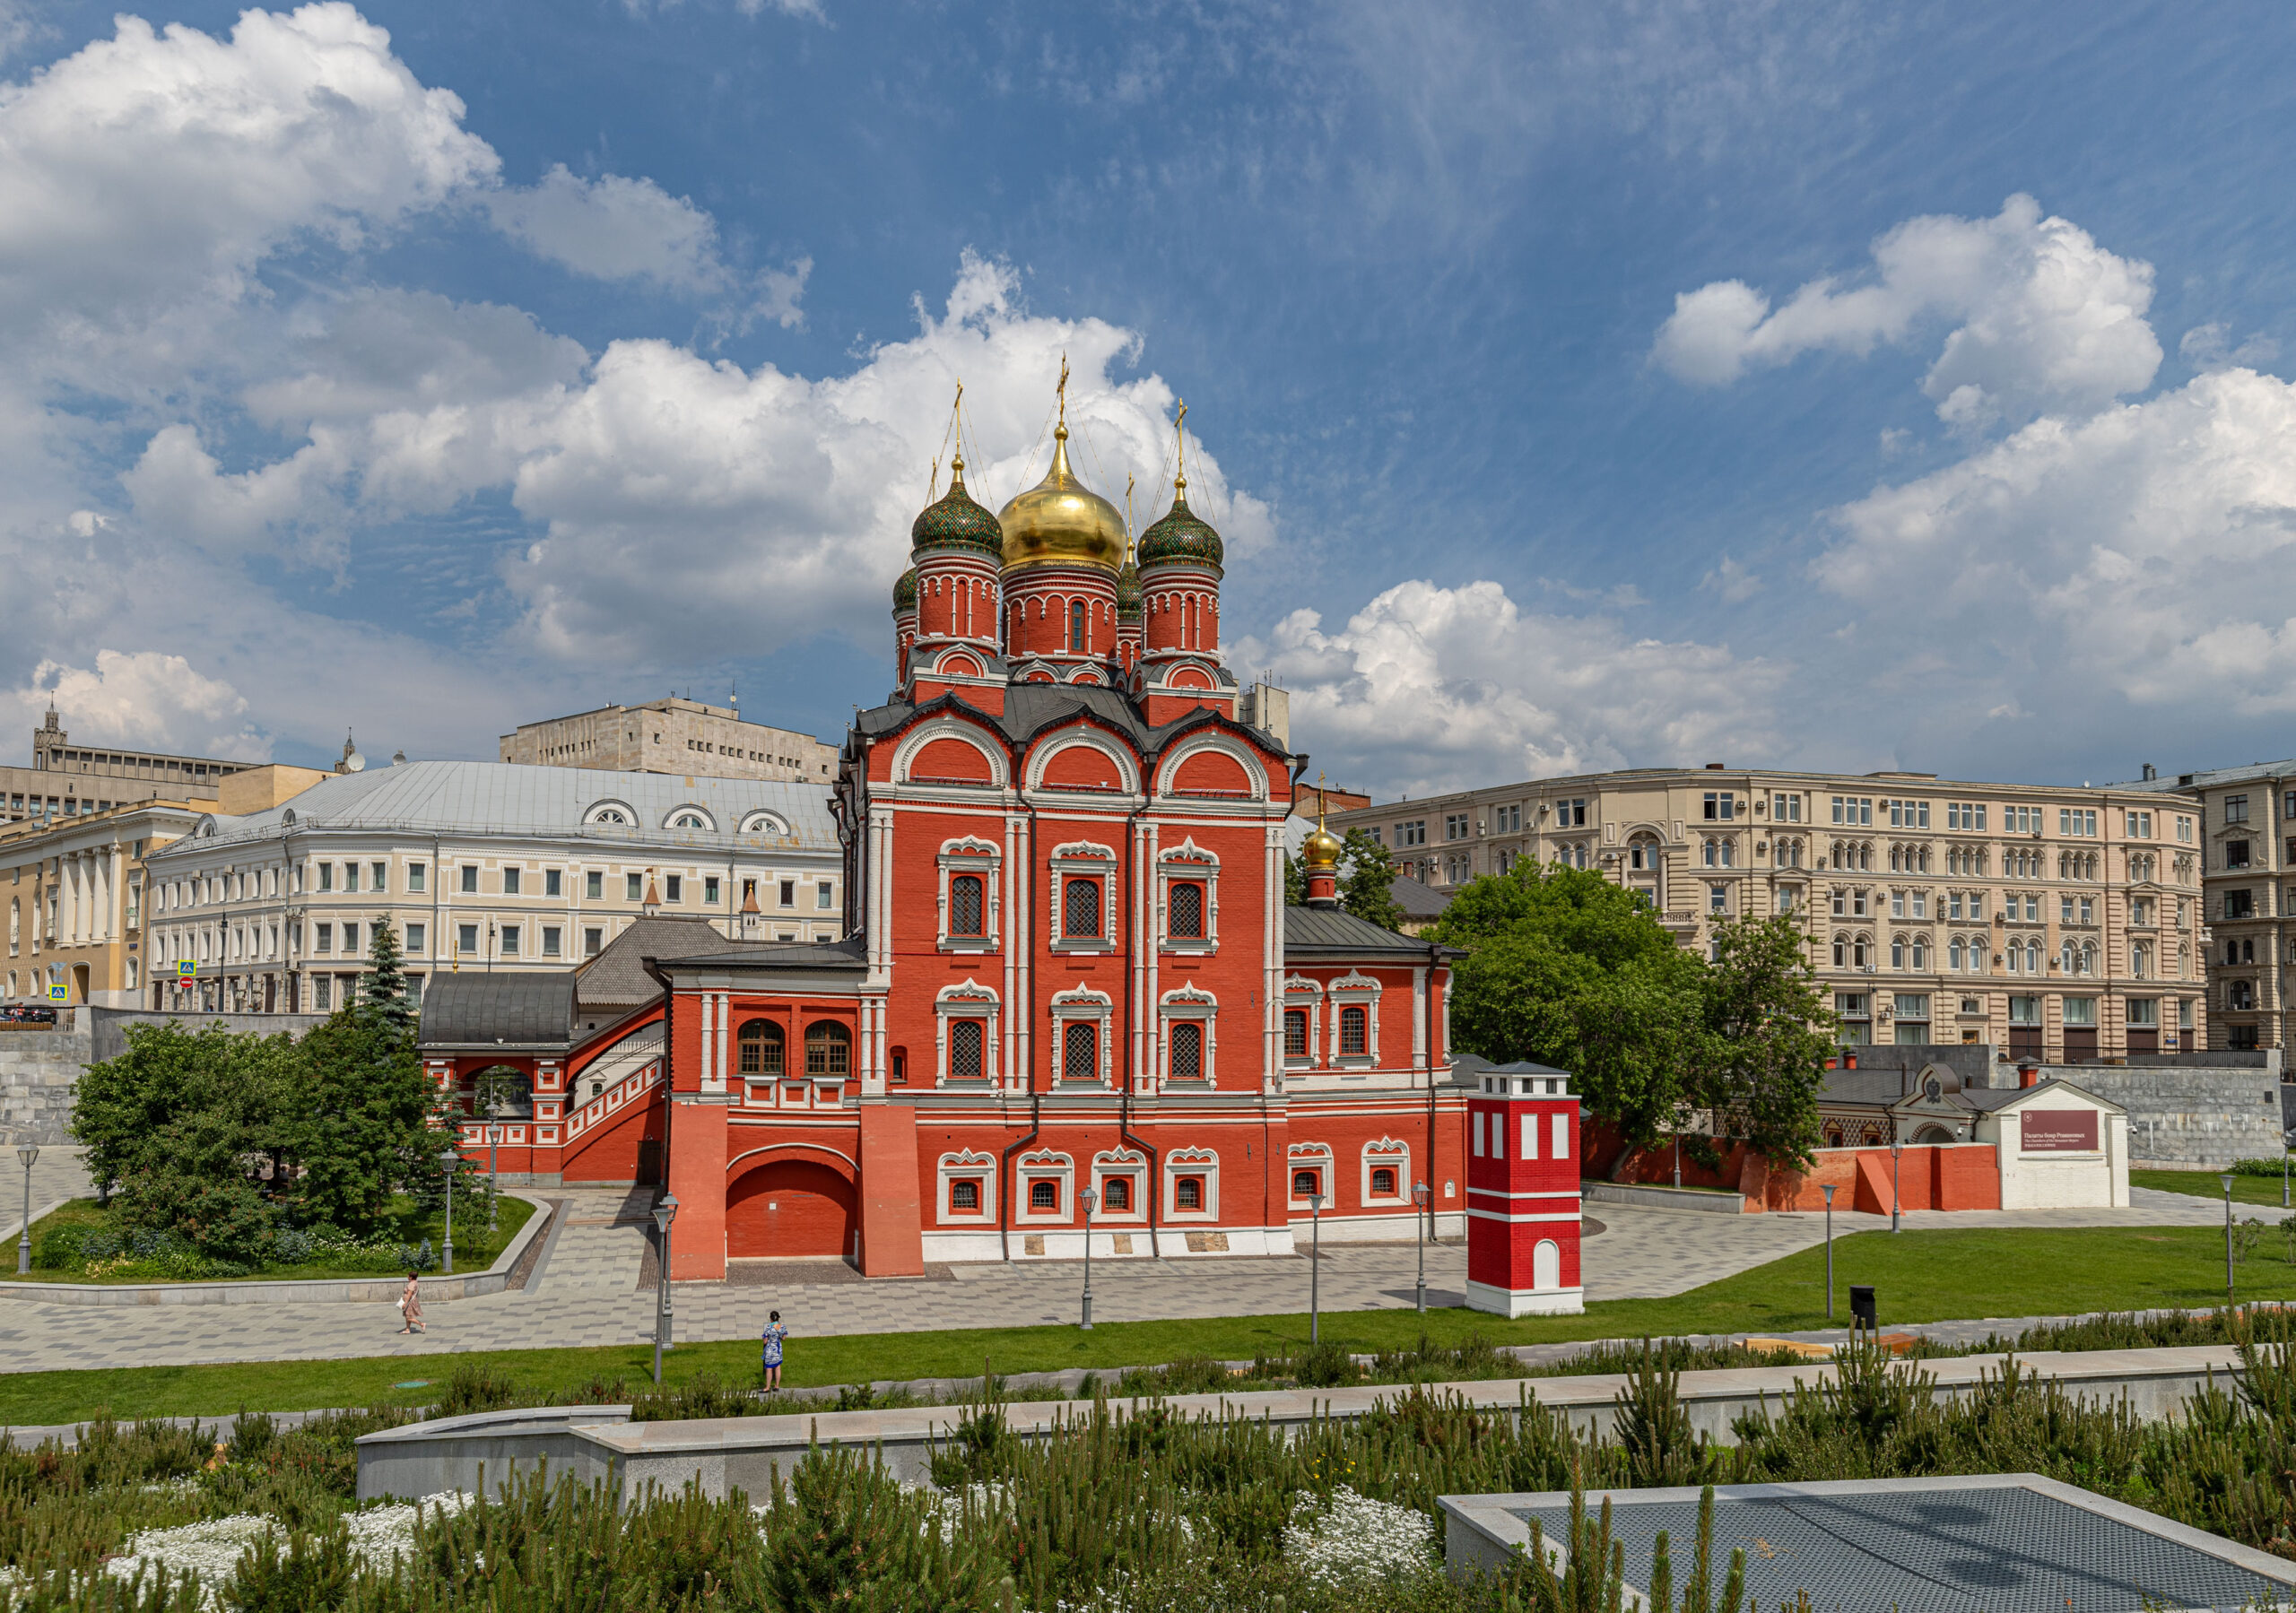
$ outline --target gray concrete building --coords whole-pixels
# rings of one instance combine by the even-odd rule
[[[0,766],[0,823],[39,818],[61,819],[109,811],[118,805],[153,800],[214,800],[220,779],[259,764],[196,756],[71,743],[57,710],[50,706],[43,726],[33,731],[31,767]]]
[[[833,778],[838,750],[808,735],[744,720],[735,704],[722,707],[671,697],[638,707],[614,706],[524,725],[499,741],[500,761],[517,764],[826,785]]]

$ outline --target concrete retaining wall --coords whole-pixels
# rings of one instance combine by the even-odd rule
[[[2136,1064],[2043,1066],[2043,1075],[2060,1079],[2121,1106],[2128,1114],[2127,1135],[2133,1165],[2219,1169],[2242,1158],[2277,1158],[2283,1148],[2283,1093],[2276,1062],[2243,1065]]]
[[[907,1483],[929,1483],[933,1448],[952,1438],[964,1409],[952,1407],[630,1423],[626,1406],[479,1414],[378,1432],[358,1441],[360,1499],[481,1488],[497,1488],[539,1467],[610,1485],[627,1501],[654,1486],[673,1493],[691,1480],[714,1497],[736,1489],[759,1497],[817,1441],[875,1448],[893,1476]],[[2165,1420],[2210,1381],[2237,1376],[2238,1352],[2227,1346],[2167,1349],[2034,1353],[2018,1357],[2026,1367],[2083,1401],[2126,1401],[2142,1419]],[[1735,1419],[1776,1410],[1798,1384],[1831,1381],[1831,1366],[1814,1365],[1683,1373],[1677,1391],[1694,1427],[1719,1444],[1735,1443]],[[1386,1387],[1173,1397],[1163,1403],[1183,1418],[1247,1418],[1292,1430],[1319,1418],[1359,1418],[1408,1390]],[[1529,1399],[1560,1412],[1584,1433],[1612,1433],[1623,1374],[1433,1385],[1433,1390],[1501,1413]],[[1044,1439],[1093,1409],[1094,1401],[1013,1403],[1004,1409],[1009,1428],[1022,1439]],[[2002,1356],[1975,1356],[1923,1363],[1941,1394],[1966,1395],[2002,1367]],[[1147,1401],[1110,1401],[1112,1409],[1135,1410]]]
[[[1581,1182],[1581,1197],[1585,1201],[1620,1203],[1650,1208],[1734,1215],[1745,1212],[1746,1204],[1743,1194],[1710,1190],[1676,1189],[1668,1184],[1604,1182],[1588,1180]]]
[[[96,1007],[84,1010],[92,1024],[91,1062],[107,1062],[126,1051],[126,1026],[135,1023],[171,1024],[195,1034],[213,1024],[236,1034],[253,1033],[264,1036],[284,1034],[298,1037],[328,1018],[318,1014],[248,1014],[172,1012]]]
[[[17,1140],[30,1140],[44,1146],[71,1142],[68,1130],[77,1082],[86,1064],[91,1061],[90,1036],[83,1028],[9,1028],[0,1031],[0,1121]]]

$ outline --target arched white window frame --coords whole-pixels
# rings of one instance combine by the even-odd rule
[[[923,724],[905,735],[896,749],[893,762],[894,781],[905,785],[914,783],[922,788],[978,788],[978,785],[953,785],[935,780],[913,781],[911,771],[916,758],[933,741],[944,738],[955,739],[977,750],[986,759],[989,775],[988,787],[1003,789],[1010,784],[1008,759],[1001,746],[994,744],[978,726],[953,718],[944,717]]]
[[[1205,750],[1217,751],[1238,762],[1246,776],[1249,802],[1265,802],[1268,798],[1269,785],[1266,771],[1257,757],[1243,744],[1223,733],[1193,736],[1161,760],[1158,768],[1157,797],[1167,800],[1175,798],[1176,782],[1187,762]],[[1200,806],[1217,806],[1217,798],[1196,803]]]
[[[1367,1208],[1408,1205],[1412,1201],[1411,1152],[1409,1143],[1389,1137],[1381,1137],[1367,1142],[1361,1147],[1360,1201]],[[1393,1168],[1396,1171],[1395,1193],[1375,1195],[1372,1189],[1373,1168]]]
[[[986,1019],[981,1080],[993,1085],[1002,1078],[999,1062],[1001,1002],[995,990],[969,977],[962,982],[942,988],[935,997],[935,1086],[946,1085],[953,1079],[950,1073],[950,1039],[952,1019]]]
[[[786,820],[771,811],[758,810],[746,814],[742,820],[739,833],[745,835],[765,835],[786,837],[791,831]]]
[[[665,814],[661,827],[666,830],[697,833],[717,833],[716,817],[709,809],[698,803],[690,802],[679,804]]]
[[[1091,1182],[1100,1207],[1092,1216],[1092,1223],[1145,1224],[1148,1166],[1145,1154],[1128,1146],[1097,1153],[1092,1159]],[[1107,1208],[1106,1182],[1112,1177],[1127,1179],[1132,1203],[1129,1210],[1112,1211]]]
[[[1377,1067],[1381,1043],[1379,1030],[1379,1002],[1382,991],[1380,983],[1353,970],[1330,982],[1326,993],[1328,1002],[1328,1066],[1335,1069],[1369,1069]],[[1341,1014],[1347,1006],[1363,1006],[1367,1009],[1366,1051],[1362,1055],[1341,1054]]]
[[[971,835],[944,841],[937,854],[937,945],[943,951],[988,952],[998,949],[1001,926],[1001,848],[989,840]],[[983,880],[984,934],[978,937],[952,935],[950,925],[952,877],[958,874],[976,874]]]
[[[1140,792],[1140,773],[1135,759],[1112,740],[1089,729],[1070,731],[1046,742],[1029,758],[1026,787],[1032,792],[1046,790],[1045,777],[1052,761],[1065,751],[1080,748],[1095,751],[1113,763],[1119,780],[1118,790],[1123,793],[1136,797]],[[1060,788],[1058,793],[1113,793],[1118,792],[1096,792]]]
[[[1048,862],[1047,895],[1053,923],[1052,951],[1113,951],[1119,932],[1119,885],[1116,854],[1110,847],[1092,842],[1074,842],[1056,847]],[[1097,879],[1101,883],[1100,932],[1089,937],[1071,937],[1065,931],[1065,881],[1072,877]]]
[[[969,1225],[996,1225],[997,1218],[997,1175],[996,1157],[987,1152],[969,1149],[940,1155],[938,1165],[937,1220],[943,1224]],[[952,1207],[953,1184],[968,1179],[980,1184],[978,1210],[955,1210]]]
[[[1335,1191],[1334,1153],[1329,1145],[1322,1142],[1294,1142],[1287,1148],[1284,1173],[1286,1197],[1289,1209],[1300,1213],[1311,1213],[1308,1200],[1296,1192],[1296,1174],[1303,1170],[1313,1169],[1318,1173],[1321,1191],[1326,1200],[1325,1212],[1337,1210]]]
[[[1013,1217],[1017,1223],[1066,1224],[1074,1218],[1074,1163],[1070,1154],[1048,1149],[1039,1149],[1022,1153],[1015,1166]],[[1057,1184],[1057,1208],[1050,1211],[1031,1208],[1032,1188],[1036,1181],[1051,1180]]]
[[[1323,1023],[1319,1009],[1323,989],[1319,982],[1293,974],[1283,982],[1284,1009],[1305,1010],[1308,1028],[1308,1050],[1304,1056],[1284,1054],[1285,1067],[1292,1070],[1308,1070],[1318,1066],[1321,1061]]]
[[[1112,999],[1106,993],[1087,986],[1055,993],[1049,1001],[1048,1010],[1052,1024],[1052,1077],[1055,1082],[1097,1080],[1106,1085],[1112,1080]],[[1096,1049],[1097,1071],[1079,1075],[1065,1069],[1066,1025],[1079,1019],[1097,1022]]]
[[[586,826],[602,826],[618,828],[637,828],[643,821],[633,807],[627,802],[617,799],[604,799],[592,803],[584,812],[583,821]]]
[[[1160,851],[1156,859],[1155,911],[1161,950],[1168,953],[1210,955],[1218,950],[1218,912],[1219,860],[1214,854],[1197,846],[1191,837],[1177,846]],[[1196,882],[1205,886],[1203,938],[1173,937],[1170,932],[1170,895],[1175,882]]]
[[[1200,1025],[1203,1034],[1202,1081],[1206,1087],[1216,1086],[1216,1034],[1217,1000],[1212,994],[1190,984],[1165,993],[1160,1000],[1156,1055],[1158,1074],[1164,1082],[1173,1080],[1170,1065],[1171,1028],[1177,1023],[1187,1022]]]
[[[1172,1222],[1215,1222],[1219,1216],[1219,1191],[1220,1160],[1216,1152],[1207,1148],[1187,1147],[1168,1151],[1163,1158],[1163,1184],[1161,1220]],[[1200,1176],[1204,1184],[1203,1203],[1197,1209],[1179,1210],[1175,1184],[1182,1176]]]

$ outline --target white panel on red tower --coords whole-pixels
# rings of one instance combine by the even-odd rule
[[[1508,1316],[1582,1313],[1579,1099],[1569,1091],[1569,1072],[1524,1061],[1486,1070],[1469,1100],[1469,1156],[1467,1167],[1468,1304],[1474,1308]]]

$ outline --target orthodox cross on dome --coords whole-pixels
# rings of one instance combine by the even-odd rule
[[[1185,473],[1185,418],[1188,408],[1182,398],[1178,403],[1175,425],[1176,432],[1176,469],[1175,490],[1184,490],[1187,484]]]
[[[1065,438],[1065,393],[1070,373],[1067,358],[1065,351],[1061,358],[1060,372],[1057,386],[1057,394],[1058,414],[1057,435]]]

